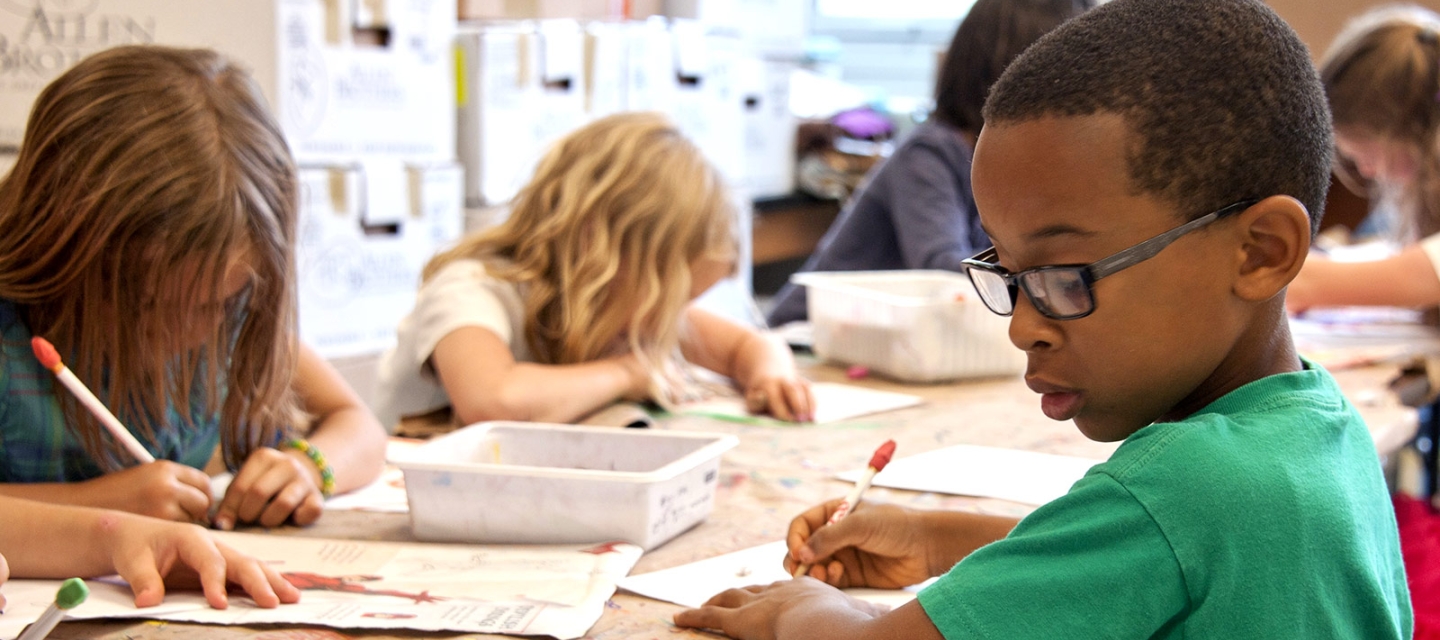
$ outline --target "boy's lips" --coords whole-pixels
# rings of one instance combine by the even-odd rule
[[[1042,413],[1053,420],[1060,421],[1073,419],[1083,406],[1083,397],[1079,391],[1057,385],[1042,380],[1026,377],[1026,384],[1033,391],[1042,395],[1041,402]]]

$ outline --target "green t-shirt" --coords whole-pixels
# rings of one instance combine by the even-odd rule
[[[1127,438],[1108,461],[1095,466],[1063,496],[1031,513],[1005,538],[974,552],[919,595],[920,604],[945,638],[1226,638],[1347,638],[1375,640],[1411,637],[1412,616],[1394,515],[1370,434],[1328,373],[1307,361],[1305,371],[1270,376],[1236,390],[1182,421],[1149,425]]]

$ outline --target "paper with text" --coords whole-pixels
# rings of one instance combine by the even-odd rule
[[[303,591],[301,603],[270,609],[256,608],[247,598],[233,595],[229,610],[210,609],[199,592],[169,593],[161,607],[136,609],[128,586],[116,580],[90,580],[91,595],[87,602],[68,613],[68,619],[116,618],[120,617],[235,625],[272,624],[309,624],[343,628],[383,628],[554,636],[563,640],[581,637],[599,618],[619,579],[627,574],[642,553],[639,547],[625,543],[554,546],[499,546],[382,543],[251,534],[217,534],[228,544],[267,562]],[[10,602],[0,620],[0,638],[14,637],[21,627],[38,617],[53,599],[59,581],[13,581],[0,588]]]
[[[767,584],[792,578],[783,568],[782,562],[787,552],[786,543],[782,540],[664,570],[623,578],[619,584],[620,588],[635,594],[692,608],[701,606],[711,597],[724,590]],[[901,590],[863,589],[847,589],[846,593],[854,597],[874,603],[897,607],[913,599],[918,591],[931,581]]]

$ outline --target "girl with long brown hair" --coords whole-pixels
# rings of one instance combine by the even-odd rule
[[[691,306],[690,302],[734,269],[738,253],[733,208],[719,175],[693,144],[659,113],[625,113],[595,121],[564,138],[541,160],[533,178],[515,199],[510,217],[498,227],[470,236],[428,264],[415,309],[400,325],[397,347],[382,359],[378,413],[387,426],[404,417],[449,408],[461,423],[498,419],[570,422],[619,399],[654,399],[663,403],[683,394],[680,367],[683,360],[735,379],[752,408],[788,420],[811,420],[814,405],[807,382],[798,376],[787,346],[771,337]]]
[[[39,94],[15,165],[0,186],[0,397],[0,494],[45,501],[112,508],[176,520],[204,521],[212,508],[209,478],[202,470],[217,454],[236,475],[214,517],[223,529],[241,522],[308,524],[319,517],[323,495],[364,485],[378,475],[383,463],[384,432],[330,366],[299,344],[295,335],[295,231],[298,206],[294,162],[252,79],[213,51],[123,46],[90,56],[59,77]],[[37,363],[28,346],[32,335],[50,339],[74,373],[114,411],[158,462],[136,465],[85,410]]]
[[[1346,182],[1370,194],[1377,215],[1384,218],[1391,231],[1391,239],[1405,246],[1400,252],[1386,259],[1360,262],[1338,262],[1313,254],[1287,291],[1287,307],[1296,312],[1313,306],[1362,305],[1429,307],[1440,305],[1440,182],[1440,15],[1418,6],[1388,6],[1358,16],[1338,36],[1322,60],[1320,71],[1334,119],[1338,163],[1337,174]]]

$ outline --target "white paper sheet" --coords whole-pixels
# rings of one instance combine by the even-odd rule
[[[858,386],[835,383],[819,382],[810,385],[816,404],[815,423],[824,424],[842,421],[866,415],[919,405],[924,399],[914,395],[877,390]],[[741,417],[749,416],[741,398],[729,396],[682,404],[677,411],[683,414],[707,414]]]
[[[959,445],[894,460],[874,478],[872,485],[890,488],[1002,499],[1039,506],[1062,495],[1099,460],[970,445]],[[837,475],[840,479],[854,482],[863,470],[852,470]]]
[[[784,569],[782,563],[787,550],[783,540],[664,570],[624,578],[619,583],[620,588],[639,595],[694,608],[702,605],[711,597],[724,590],[771,583],[792,578]],[[931,581],[902,590],[862,589],[847,589],[846,593],[863,600],[895,607],[914,599],[916,593]]]
[[[619,579],[629,571],[641,554],[639,547],[625,543],[555,546],[492,546],[382,543],[233,533],[220,534],[227,544],[267,561],[303,589],[301,603],[270,609],[258,609],[245,597],[233,596],[229,610],[211,610],[200,593],[170,593],[161,607],[136,610],[128,585],[90,580],[91,597],[69,613],[69,619],[128,617],[221,624],[307,624],[346,628],[389,628],[526,635],[550,635],[565,640],[581,637],[598,620]],[[12,638],[23,626],[38,617],[53,599],[60,581],[13,581],[0,589],[11,602],[0,619],[0,638]]]

